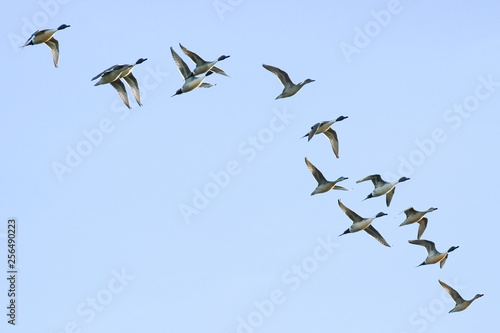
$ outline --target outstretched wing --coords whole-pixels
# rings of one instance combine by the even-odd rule
[[[318,183],[318,184],[322,184],[328,181],[326,179],[323,175],[306,157],[305,160],[307,166],[310,171]]]
[[[185,81],[191,74],[191,72],[188,66],[187,65],[178,54],[174,51],[172,47],[170,47],[170,48],[172,55],[173,58],[179,70],[179,71],[184,79]]]
[[[329,139],[334,153],[337,158],[339,158],[339,149],[338,138],[336,132],[331,128],[328,129],[328,130],[323,133],[329,138],[327,139]]]
[[[438,280],[439,282],[445,290],[449,293],[452,298],[456,303],[460,303],[464,302],[464,300],[457,291],[445,283],[440,280]]]
[[[390,247],[390,246],[377,230],[370,224],[367,228],[364,229],[367,233],[378,241],[382,244],[388,247]]]
[[[338,203],[339,206],[342,210],[353,222],[354,223],[360,222],[360,221],[364,220],[363,218],[353,211],[347,207],[342,203],[340,199],[339,198]]]
[[[279,79],[284,87],[288,87],[290,86],[292,82],[286,72],[276,67],[268,65],[263,64],[263,67],[275,74]]]

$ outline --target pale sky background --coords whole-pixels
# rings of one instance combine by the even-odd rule
[[[280,2],[233,0],[197,1],[40,1],[11,1],[1,13],[3,101],[0,123],[2,159],[0,177],[0,264],[6,276],[7,251],[6,234],[8,217],[18,219],[17,326],[7,324],[7,280],[0,284],[3,332],[235,332],[242,333],[293,332],[498,332],[498,223],[490,217],[498,203],[498,156],[500,112],[500,4],[496,1],[324,1]],[[206,81],[217,85],[170,98],[183,82],[168,50],[171,45],[193,69],[193,63],[180,51],[179,42],[209,61],[227,53],[231,57],[218,64],[231,78],[213,74]],[[110,84],[96,87],[89,79],[114,64],[133,63],[140,57],[149,59],[133,69],[141,87],[143,107],[138,106],[127,86],[132,110],[127,110]],[[418,210],[437,207],[422,238],[434,241],[439,251],[458,245],[441,270],[437,264],[415,268],[426,258],[425,248],[407,243],[417,235],[417,224],[399,228],[405,214],[397,215],[412,205]],[[375,227],[393,247],[386,248],[363,232],[337,237],[352,223],[337,205],[338,199],[362,216],[370,217],[381,211],[390,214],[373,222]],[[356,180],[376,172],[391,180],[404,175],[412,179],[398,186],[390,208],[381,197],[362,201],[373,189],[370,182],[355,184]],[[59,27],[63,23],[72,26],[55,34],[60,44],[59,68],[54,68],[50,51],[44,44],[19,48],[35,30]],[[300,139],[315,122],[334,119],[341,115],[349,118],[334,125],[340,141],[340,159],[336,159],[325,136]],[[350,177],[341,184],[354,191],[336,191],[310,196],[317,184],[303,161],[306,156],[329,178]],[[294,82],[315,79],[294,96],[275,101],[283,89],[276,76],[262,67],[263,62],[286,70]],[[486,294],[464,312],[447,314],[454,304],[437,281],[444,280],[469,300],[477,293]],[[67,165],[69,151],[90,149],[84,157]],[[53,166],[58,163],[72,171],[57,175]],[[189,206],[193,215],[180,213]],[[94,145],[85,134],[94,133]]]

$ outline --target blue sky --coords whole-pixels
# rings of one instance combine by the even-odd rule
[[[462,331],[495,332],[498,289],[495,245],[499,227],[491,218],[498,189],[498,124],[500,120],[499,5],[493,1],[458,3],[450,1],[319,1],[298,3],[233,0],[163,2],[41,0],[11,3],[1,14],[4,105],[0,123],[2,154],[0,251],[6,276],[7,220],[13,217],[18,221],[17,326],[8,325],[5,314],[0,324],[6,331],[79,332],[141,331],[224,332],[458,332]],[[231,78],[213,74],[205,80],[216,85],[170,98],[183,82],[169,51],[171,45],[193,69],[193,63],[180,52],[179,43],[208,60],[227,54],[231,57],[218,64]],[[149,59],[134,68],[144,105],[139,108],[127,86],[131,107],[128,111],[111,85],[95,86],[90,79],[113,64],[134,63],[139,57]],[[424,248],[407,243],[416,237],[417,225],[398,227],[404,219],[403,209],[413,206],[418,210],[437,207],[422,238],[434,241],[439,251],[458,245],[441,270],[437,264],[416,268],[426,257]],[[363,232],[337,237],[352,223],[338,207],[338,199],[365,218],[382,211],[388,214],[373,223],[392,247],[386,248]],[[369,182],[356,184],[356,180],[377,172],[390,181],[406,175],[410,180],[397,186],[390,208],[381,197],[362,201],[373,189]],[[54,68],[49,48],[41,44],[20,49],[33,30],[59,27],[63,23],[72,26],[55,34],[60,46],[59,68]],[[309,141],[300,138],[317,122],[336,119],[341,114],[349,118],[333,125],[339,137],[340,159],[335,158],[327,139],[322,134]],[[317,184],[303,161],[306,156],[331,181],[345,175],[348,192],[336,191],[310,196]],[[315,79],[291,98],[274,100],[283,91],[280,82],[261,65],[268,64],[286,70],[294,82]],[[466,300],[481,292],[486,295],[462,313],[447,314],[454,305],[438,282],[438,278],[456,288]],[[3,305],[8,304],[7,282],[0,284]]]

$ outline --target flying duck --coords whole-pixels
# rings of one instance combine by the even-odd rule
[[[302,138],[307,136],[309,142],[313,136],[319,134],[323,133],[330,141],[333,151],[336,157],[339,158],[339,150],[337,134],[331,127],[335,122],[339,122],[349,117],[346,116],[339,116],[336,120],[330,121],[324,121],[316,124],[312,126],[310,132],[304,135]]]
[[[307,79],[304,81],[297,84],[293,83],[286,72],[276,67],[271,66],[263,64],[263,67],[275,74],[279,79],[284,87],[282,92],[276,99],[284,98],[292,96],[298,92],[304,85],[315,81],[316,80]]]
[[[218,62],[230,57],[225,55],[220,56],[217,60],[213,61],[206,61],[199,56],[195,53],[187,49],[179,43],[180,47],[184,53],[186,55],[194,62],[196,63],[196,68],[192,71],[194,76],[210,71],[229,77],[223,70],[214,66]]]
[[[453,246],[449,248],[447,252],[441,253],[436,250],[435,243],[431,241],[425,240],[409,240],[410,245],[411,244],[424,246],[426,248],[428,255],[426,259],[419,265],[417,267],[430,264],[440,263],[440,268],[443,267],[448,257],[448,254],[458,248],[460,246]]]
[[[417,239],[420,239],[422,235],[426,228],[428,220],[424,215],[438,209],[433,207],[432,207],[425,211],[416,211],[412,206],[404,211],[406,215],[406,219],[404,221],[400,226],[408,225],[413,223],[418,222],[419,226],[418,230]]]
[[[363,230],[382,244],[390,248],[390,246],[377,230],[371,225],[372,221],[377,218],[387,215],[386,213],[380,212],[373,217],[369,218],[365,218],[361,217],[356,213],[347,207],[342,203],[339,198],[338,203],[343,212],[352,220],[353,224],[339,236],[349,233],[357,232],[358,231]]]
[[[455,302],[456,304],[454,308],[449,311],[449,313],[462,311],[469,307],[473,301],[484,296],[484,294],[476,294],[473,299],[469,300],[464,300],[457,291],[445,283],[440,280],[438,280],[439,282],[442,286],[450,295]]]
[[[203,87],[207,88],[212,86],[212,84],[203,82],[205,78],[213,73],[212,71],[208,71],[205,75],[196,77],[190,70],[186,63],[182,59],[173,49],[174,48],[170,47],[171,52],[174,60],[181,74],[185,81],[182,87],[176,91],[177,92],[173,95],[171,97],[185,93],[195,89],[199,87]]]
[[[59,44],[57,40],[52,36],[58,31],[70,27],[70,25],[62,24],[56,29],[52,29],[38,30],[31,35],[30,37],[22,47],[44,43],[50,48],[52,53],[54,64],[56,68],[58,67],[59,51]]]
[[[374,186],[374,189],[364,200],[374,197],[380,196],[386,194],[386,204],[388,208],[390,204],[395,191],[395,186],[399,183],[409,180],[411,178],[402,177],[398,180],[394,182],[387,182],[383,180],[379,174],[374,174],[357,181],[356,184],[367,180],[371,180]]]
[[[120,78],[121,73],[125,69],[131,65],[114,65],[105,70],[94,77],[91,81],[95,80],[100,77],[100,80],[94,85],[96,86],[105,84],[109,83],[116,89],[120,97],[126,106],[130,109],[131,107],[128,100],[128,96],[124,85]]]
[[[313,195],[326,192],[332,189],[339,190],[343,190],[347,191],[349,190],[341,186],[337,185],[338,182],[348,179],[347,177],[340,177],[334,181],[328,181],[323,175],[306,157],[305,162],[308,168],[318,183],[316,189],[310,194]]]

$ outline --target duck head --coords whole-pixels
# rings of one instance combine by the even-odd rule
[[[311,79],[307,79],[301,83],[299,84],[303,85],[316,81]]]
[[[373,197],[372,193],[371,193],[364,199],[363,200],[363,201]],[[359,182],[358,180],[357,184]]]
[[[59,26],[57,30],[62,30],[66,28],[70,27],[70,25],[62,24],[63,25]]]
[[[218,60],[219,61],[221,61],[225,59],[231,57],[229,56],[223,55],[219,57]]]
[[[343,233],[339,235],[339,237],[346,234],[350,233],[350,230],[348,229],[346,229]]]
[[[336,120],[336,122],[341,121],[349,117],[347,116],[339,116]]]
[[[177,95],[179,95],[183,93],[181,89],[178,89],[175,94],[170,97],[173,97]]]
[[[484,296],[484,294],[477,294],[474,296],[474,300],[480,298]]]

